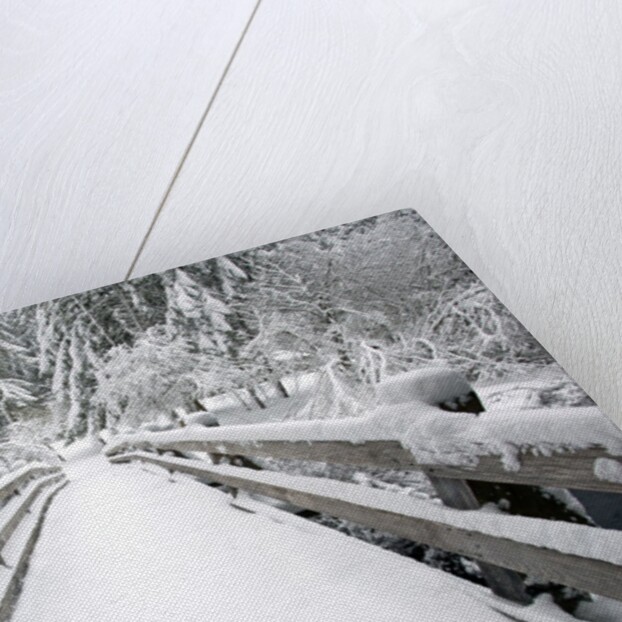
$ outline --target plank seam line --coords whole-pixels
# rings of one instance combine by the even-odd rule
[[[147,230],[142,240],[126,274],[124,280],[129,280],[143,252],[147,242],[159,218],[177,180],[193,146],[203,126],[206,119],[210,112],[241,46],[248,32],[256,14],[261,4],[262,0],[257,1],[225,67],[221,76],[194,131],[188,144],[185,149]]]

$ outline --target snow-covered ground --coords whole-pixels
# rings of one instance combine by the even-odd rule
[[[71,484],[55,498],[33,557],[13,622],[170,622],[264,620],[345,620],[446,622],[468,620],[505,622],[509,619],[536,622],[572,620],[543,597],[526,609],[493,597],[488,590],[245,497],[234,500],[218,491],[180,475],[171,480],[162,469],[128,465],[110,465],[95,446],[72,452],[65,467]],[[585,619],[603,622],[619,621],[620,611],[602,599],[584,609]]]
[[[294,491],[338,499],[357,505],[446,525],[553,550],[587,559],[595,559],[622,566],[622,531],[596,529],[592,526],[504,514],[490,507],[480,512],[466,512],[404,494],[397,494],[369,487],[322,478],[248,469],[227,465],[215,466],[200,460],[190,461],[184,458],[165,458],[168,465],[185,467],[191,462],[193,467],[205,468],[207,472],[233,477],[243,477],[248,481],[280,487]],[[134,455],[148,458],[154,455],[144,452]]]

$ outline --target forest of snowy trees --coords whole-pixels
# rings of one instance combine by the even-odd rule
[[[378,381],[383,375],[440,362],[460,369],[472,380],[504,376],[526,368],[550,365],[553,360],[421,218],[412,211],[400,211],[354,223],[14,311],[0,316],[0,420],[6,440],[45,443],[74,439],[106,429],[134,428],[157,417],[170,416],[178,406],[195,411],[198,399],[244,387],[261,408],[261,399],[254,389],[260,383],[271,382],[285,397],[288,393],[280,380],[284,376],[323,368],[352,385]]]

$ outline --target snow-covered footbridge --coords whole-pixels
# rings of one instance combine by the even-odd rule
[[[176,430],[116,436],[104,447],[95,440],[74,445],[61,469],[34,465],[1,480],[0,541],[3,548],[4,618],[20,622],[125,622],[232,620],[382,620],[540,622],[580,619],[607,622],[622,619],[622,532],[585,524],[508,514],[479,505],[476,485],[547,485],[553,498],[569,488],[622,494],[620,434],[593,408],[575,408],[563,418],[569,432],[559,428],[555,413],[521,411],[520,419],[501,413],[450,412],[438,408],[438,395],[401,395],[398,385],[369,417],[326,421],[288,422],[209,428],[193,425]],[[477,560],[491,590],[297,516],[292,507],[333,516]],[[423,473],[435,490],[437,499],[327,478],[256,469],[264,457],[317,461],[333,465]],[[527,586],[535,581],[547,581],[592,593],[593,602],[583,602],[572,617],[553,603],[548,593],[534,598]],[[464,408],[468,394],[463,401],[443,404],[450,410]]]
[[[12,620],[22,622],[48,621],[79,622],[203,622],[210,619],[233,620],[456,620],[461,619],[507,621],[507,617],[495,609],[526,620],[550,620],[540,606],[526,617],[523,608],[496,599],[484,589],[248,498],[232,500],[229,496],[183,476],[172,482],[164,469],[111,465],[100,455],[69,463],[66,468],[71,484],[59,495],[50,508]]]
[[[246,497],[235,499],[182,475],[172,480],[165,470],[136,465],[113,466],[100,454],[70,460],[65,469],[70,483],[51,504],[12,620],[23,622],[55,621],[80,622],[108,621],[123,622],[233,620],[443,620],[540,621],[565,619],[564,614],[545,600],[525,608],[494,597],[488,590]]]

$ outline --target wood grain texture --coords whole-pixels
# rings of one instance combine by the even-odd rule
[[[523,573],[541,580],[553,581],[616,599],[621,599],[619,587],[622,577],[622,567],[596,559],[588,559],[507,539],[420,518],[416,518],[394,512],[368,507],[323,494],[317,494],[258,481],[252,478],[253,471],[239,467],[239,476],[219,473],[219,467],[202,466],[174,463],[165,459],[145,454],[128,454],[111,458],[112,463],[136,460],[159,465],[171,471],[176,471],[281,500],[296,506],[338,517],[418,542],[426,544]]]
[[[137,276],[394,209],[416,208],[618,423],[622,423],[622,253],[622,197],[619,167],[622,139],[621,5],[609,0],[553,0],[537,6],[523,2],[456,0],[444,3],[375,0],[332,2],[265,0],[136,268]]]
[[[63,2],[17,3],[4,4],[0,21],[0,266],[0,311],[18,307],[122,280],[131,262],[254,6],[252,0],[191,0],[179,3],[162,0],[119,1],[82,3],[72,0]]]
[[[524,604],[532,603],[533,599],[526,591],[524,582],[520,574],[515,571],[490,564],[484,561],[479,561],[478,564],[481,572],[489,588],[498,596]],[[430,482],[444,505],[458,510],[476,510],[481,508],[480,504],[467,481],[430,476]]]
[[[107,455],[114,455],[129,449],[153,449],[183,452],[201,451],[218,456],[245,456],[317,461],[326,463],[387,469],[412,470],[422,471],[432,477],[543,486],[622,493],[622,483],[598,479],[594,474],[594,460],[605,457],[612,459],[603,449],[592,449],[542,456],[527,450],[521,455],[521,468],[517,471],[506,470],[499,456],[481,456],[475,467],[419,463],[414,456],[397,441],[373,441],[357,444],[340,441],[263,441],[259,439],[251,443],[220,441],[194,441],[130,442],[117,446]]]

